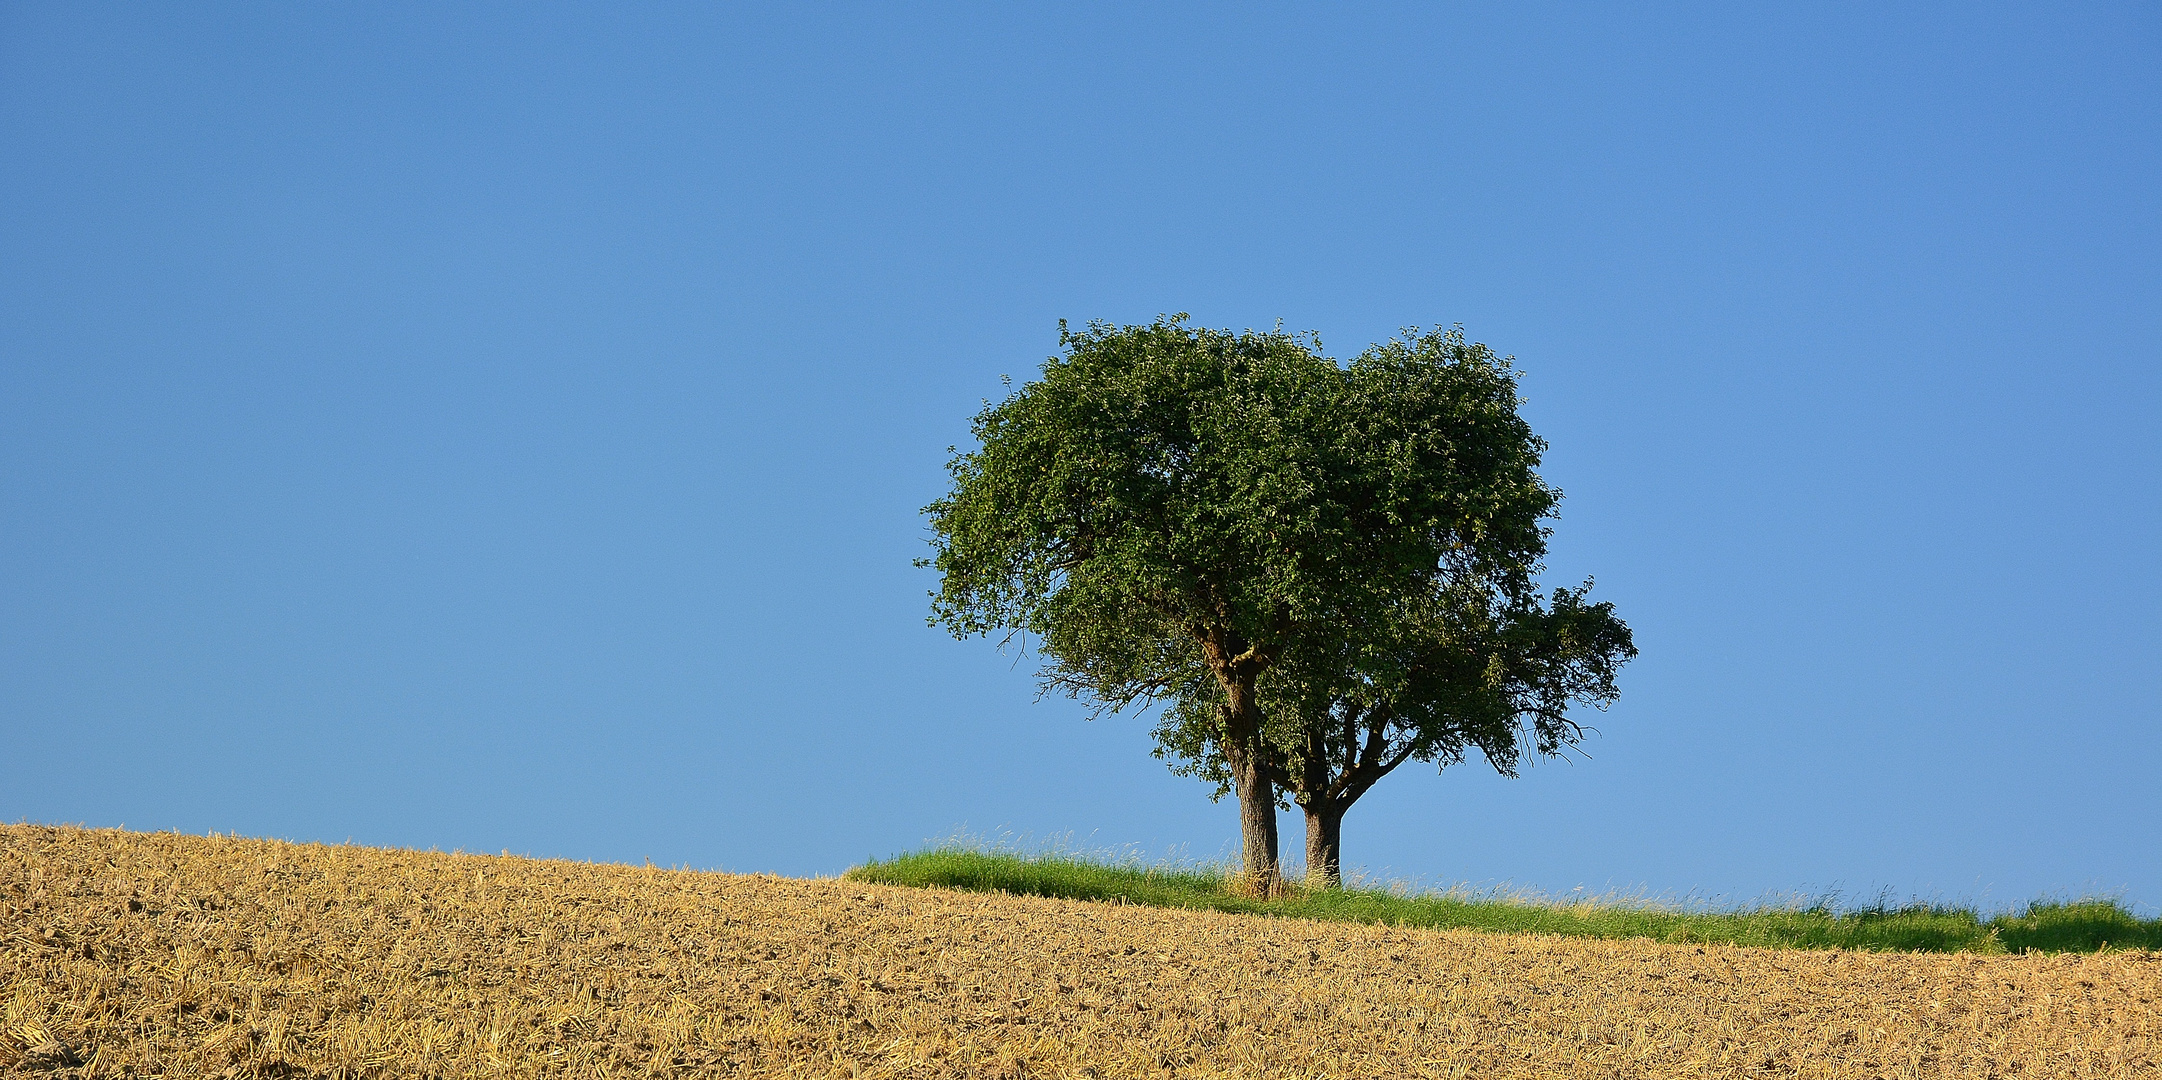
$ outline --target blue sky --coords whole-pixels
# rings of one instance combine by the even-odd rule
[[[1212,857],[1236,836],[1234,811],[1148,757],[1145,719],[1086,720],[1076,703],[1036,699],[1027,661],[928,629],[921,515],[972,412],[1054,351],[1057,319],[1133,322],[1180,310],[1211,326],[1313,329],[1343,358],[1409,324],[1456,323],[1522,364],[1527,416],[1552,445],[1546,475],[1567,493],[1550,563],[1557,583],[1595,575],[1643,647],[1586,758],[1504,781],[1470,766],[1392,776],[1346,819],[1346,861],[1398,877],[1736,897],[1836,889],[2001,903],[2099,889],[2162,904],[2162,713],[2153,690],[2162,632],[2162,16],[2150,5],[1358,7],[140,5],[5,5],[0,24],[0,818],[821,874],[967,827]]]

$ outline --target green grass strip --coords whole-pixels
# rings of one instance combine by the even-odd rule
[[[1839,911],[1824,903],[1806,907],[1763,906],[1720,910],[1691,910],[1637,901],[1562,902],[1481,896],[1464,892],[1422,893],[1360,887],[1307,891],[1280,899],[1258,900],[1234,894],[1224,873],[1204,866],[1145,866],[1135,862],[1115,863],[1062,852],[1028,853],[944,845],[866,863],[845,874],[854,881],[1434,929],[1459,928],[1498,932],[1783,948],[1934,952],[2093,952],[2105,948],[2162,950],[2162,919],[2142,919],[2115,900],[2039,901],[2013,912],[1985,918],[1973,908],[1917,903]]]

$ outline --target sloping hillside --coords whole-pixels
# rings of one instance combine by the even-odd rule
[[[15,826],[0,831],[0,1070],[60,1075],[713,1076],[1320,1076],[1630,1077],[2155,1076],[2162,1073],[2162,958],[2150,952],[2002,957],[1775,951],[1421,931],[814,881],[232,839]]]

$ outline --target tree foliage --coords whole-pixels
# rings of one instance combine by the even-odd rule
[[[1535,751],[1574,741],[1565,700],[1611,697],[1611,676],[1568,644],[1590,632],[1627,635],[1609,609],[1566,590],[1542,606],[1534,587],[1557,494],[1535,472],[1544,445],[1521,418],[1511,364],[1455,331],[1410,332],[1338,366],[1311,336],[1196,329],[1180,315],[1139,326],[1061,327],[1061,349],[1035,379],[975,417],[977,449],[952,456],[950,493],[928,508],[940,581],[932,618],[959,636],[1021,633],[1042,653],[1045,684],[1111,710],[1165,702],[1160,749],[1240,798],[1247,871],[1264,891],[1277,875],[1276,790],[1326,796],[1330,784],[1362,791],[1379,775],[1361,754],[1376,746],[1382,774],[1405,759],[1451,760],[1473,746],[1512,769],[1515,725],[1528,716]],[[1348,763],[1324,785],[1314,761]]]

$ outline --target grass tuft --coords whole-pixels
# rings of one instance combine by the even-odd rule
[[[1555,900],[1464,891],[1426,892],[1362,885],[1330,890],[1294,889],[1281,899],[1255,899],[1223,868],[1191,863],[1149,865],[1129,856],[1115,861],[1065,850],[1029,852],[952,842],[859,865],[844,876],[854,881],[1433,929],[1461,929],[1611,939],[1639,938],[1668,943],[1714,943],[1755,947],[1920,952],[2095,952],[2105,948],[2162,950],[2162,919],[2142,919],[2114,900],[2041,901],[1989,918],[1974,908],[1921,902],[1840,910],[1827,903],[1694,911],[1637,899]]]

